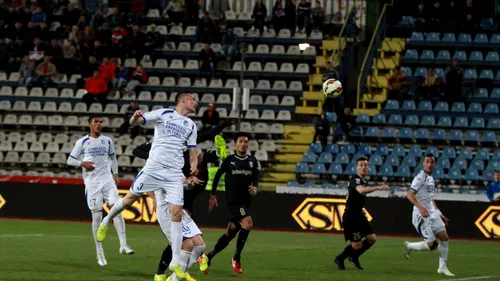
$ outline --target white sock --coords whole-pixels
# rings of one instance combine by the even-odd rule
[[[407,247],[412,250],[426,251],[430,251],[430,249],[425,241],[420,241],[422,242],[416,242],[408,243]]]
[[[113,219],[121,213],[124,209],[123,203],[123,199],[121,197],[120,199],[116,201],[116,202],[110,210],[108,214],[102,221],[105,225],[109,225],[112,219]]]
[[[189,262],[191,256],[191,252],[188,252],[184,250],[181,250],[180,255],[180,260],[181,270],[184,272],[186,272],[188,267],[187,265]],[[177,280],[179,280],[178,279],[175,273],[172,273],[170,277],[171,277],[172,281]]]
[[[113,219],[113,222],[119,238],[120,243],[120,247],[123,247],[127,245],[126,239],[125,222],[123,217],[120,212],[120,214]]]
[[[97,240],[97,231],[101,223],[102,219],[102,210],[98,211],[92,211],[92,230],[96,247],[96,249],[97,253],[101,253],[103,252],[102,243],[98,241]]]
[[[172,221],[171,226],[171,235],[172,255],[172,259],[171,264],[175,265],[180,263],[180,256],[182,244],[183,235],[182,234],[182,223],[180,222],[176,222]]]
[[[439,253],[439,268],[445,268],[447,267],[446,264],[448,256],[449,249],[448,246],[448,241],[441,241],[441,243],[439,243],[438,251]]]
[[[188,270],[192,265],[196,263],[198,259],[204,251],[206,247],[206,245],[202,245],[204,246],[194,246],[192,250],[190,260],[189,258],[188,268],[187,266]]]

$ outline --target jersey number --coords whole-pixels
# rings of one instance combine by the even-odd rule
[[[190,228],[187,226],[183,225],[182,227],[183,233],[190,233]]]
[[[142,190],[143,186],[144,183],[140,183],[138,187],[137,188],[138,190]]]
[[[353,239],[357,241],[361,240],[361,236],[360,232],[355,232],[357,233],[353,233]]]
[[[243,217],[246,213],[245,210],[243,207],[239,209],[240,211],[240,213]]]

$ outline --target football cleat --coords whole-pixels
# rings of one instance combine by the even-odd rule
[[[214,140],[215,140],[216,150],[216,154],[221,160],[225,160],[223,159],[227,158],[227,152],[226,145],[225,141],[222,136],[218,135],[216,135]]]
[[[232,262],[231,260],[233,271],[236,272],[238,274],[242,274],[241,263],[233,259],[232,258]]]
[[[345,270],[345,267],[344,260],[339,258],[340,257],[335,257],[334,261],[337,266],[339,270]]]
[[[443,274],[447,276],[455,276],[455,274],[451,273],[448,269],[447,267],[442,267],[444,268],[439,268],[437,272],[439,274]]]
[[[108,225],[101,223],[97,231],[97,239],[99,242],[103,242],[106,237],[108,229]]]
[[[188,281],[196,281],[196,279],[191,276],[188,272],[185,272],[185,279]]]
[[[204,274],[208,274],[209,272],[209,261],[208,257],[204,254],[198,258],[198,262],[200,266],[200,272],[201,270]]]
[[[154,277],[154,281],[165,281],[170,280],[170,276],[167,280],[167,277],[164,275],[166,274],[162,274],[160,275],[156,274]]]
[[[127,245],[123,246],[125,247],[120,247],[120,251],[119,249],[120,254],[123,254],[130,255],[134,254],[134,250],[132,249]]]
[[[106,260],[103,252],[99,252],[101,253],[97,253],[97,257],[98,263],[101,267],[103,267],[107,265],[107,261]]]
[[[355,267],[361,270],[363,270],[363,268],[360,263],[358,258],[355,258],[349,257],[348,260],[353,263],[354,263]]]
[[[411,249],[408,248],[408,244],[410,243],[409,241],[405,241],[404,244],[405,248],[404,255],[405,259],[409,260],[410,259]]]
[[[177,277],[181,278],[185,278],[186,275],[185,274],[182,270],[180,264],[174,264],[176,265],[170,264],[169,267],[169,269],[175,273]]]

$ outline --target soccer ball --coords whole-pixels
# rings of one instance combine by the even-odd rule
[[[333,79],[327,79],[323,84],[323,91],[326,97],[329,98],[338,98],[342,93],[343,89],[342,84],[339,80]]]

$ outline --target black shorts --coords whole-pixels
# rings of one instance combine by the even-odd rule
[[[228,221],[236,224],[240,222],[244,217],[250,216],[249,210],[250,204],[248,203],[243,203],[245,204],[239,203],[228,203],[228,208],[230,212],[230,215]]]
[[[343,225],[344,231],[345,241],[358,242],[362,240],[366,236],[374,233],[372,227],[367,218],[363,215],[356,215],[352,216],[344,214],[343,219]]]
[[[190,214],[192,217],[194,214],[194,209],[193,207],[195,199],[199,194],[203,193],[204,189],[203,187],[201,188],[197,187],[192,189],[186,190],[184,192],[184,202],[183,209],[187,210]]]

